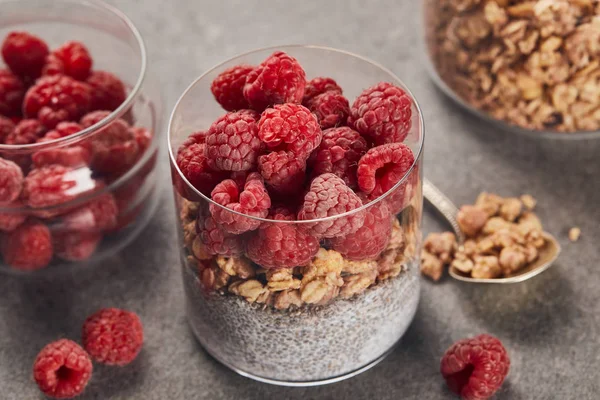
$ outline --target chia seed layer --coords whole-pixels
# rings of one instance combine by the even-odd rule
[[[199,282],[195,273],[184,264],[183,271],[187,302],[187,315],[193,331],[204,348],[216,358],[227,365],[256,376],[273,380],[292,382],[317,381],[341,376],[361,368],[380,357],[398,341],[407,329],[415,314],[419,298],[419,265],[411,262],[400,275],[371,287],[359,295],[347,300],[338,299],[325,306],[304,306],[298,309],[281,311],[262,305],[249,303],[239,296],[223,295],[215,292],[207,293]]]

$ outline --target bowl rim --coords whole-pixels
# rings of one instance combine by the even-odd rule
[[[422,158],[425,136],[425,130],[423,113],[414,95],[402,80],[389,69],[370,59],[348,51],[320,45],[292,44],[263,47],[248,51],[227,59],[206,70],[189,85],[178,99],[169,118],[167,135],[169,155],[172,171],[176,171],[179,177],[195,195],[215,206],[224,210],[243,217],[263,222],[282,224],[308,224],[326,221],[332,221],[340,218],[347,217],[365,210],[375,205],[386,198],[404,183],[417,167]],[[173,127],[179,107],[191,90],[209,74],[229,63],[237,59],[262,52],[271,51],[284,51],[298,48],[313,49],[321,51],[333,52],[357,59],[378,68],[384,72],[410,96],[418,115],[419,123],[419,131],[418,150],[414,156],[414,160],[411,166],[401,179],[389,190],[377,198],[355,209],[342,213],[322,218],[307,220],[275,220],[253,216],[235,211],[216,202],[196,189],[183,174],[177,164],[171,141]]]

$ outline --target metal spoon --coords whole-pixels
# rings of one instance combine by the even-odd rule
[[[449,274],[455,279],[472,283],[515,283],[524,281],[537,275],[548,269],[557,258],[561,251],[560,245],[556,239],[548,233],[544,231],[543,235],[546,240],[546,245],[539,250],[539,255],[538,259],[526,267],[509,276],[502,278],[484,279],[473,278],[453,267],[449,267]],[[459,210],[443,193],[428,180],[424,178],[423,185],[423,194],[425,198],[446,220],[451,225],[459,244],[465,243],[465,234],[461,231],[456,218]]]

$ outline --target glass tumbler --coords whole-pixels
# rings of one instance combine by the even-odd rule
[[[169,141],[187,314],[192,330],[206,351],[216,359],[240,374],[260,381],[287,386],[310,386],[338,381],[360,373],[383,359],[399,341],[414,317],[419,299],[419,274],[422,202],[421,183],[423,136],[422,116],[416,101],[412,102],[412,124],[405,143],[412,150],[415,160],[408,171],[394,187],[378,198],[352,211],[317,220],[296,221],[251,217],[221,206],[199,191],[186,179],[176,162],[178,150],[191,133],[208,129],[213,121],[225,113],[210,93],[211,82],[225,69],[241,64],[256,65],[276,50],[281,50],[296,58],[305,70],[307,79],[319,76],[331,76],[343,88],[345,97],[352,100],[366,88],[383,81],[391,83],[409,92],[405,85],[390,71],[362,57],[334,49],[310,46],[285,46],[254,51],[231,59],[206,72],[185,91],[173,111],[169,128]],[[294,241],[305,241],[287,256],[290,260],[302,259],[308,248],[315,255],[298,266],[261,265],[251,261],[261,258],[261,253],[273,250],[271,239],[284,251]],[[344,238],[314,239],[303,235],[317,225],[345,224],[358,216],[366,218],[362,228]],[[224,234],[213,217],[218,212],[222,221],[237,221],[253,228],[239,235]],[[352,257],[363,250],[358,243],[374,249],[370,256]],[[339,254],[340,239],[346,247],[346,255]],[[291,197],[279,201],[292,203],[299,200]]]
[[[142,37],[131,21],[116,9],[99,1],[45,0],[35,2],[9,1],[0,3],[0,41],[13,31],[26,31],[44,39],[51,50],[70,40],[80,41],[87,47],[93,59],[93,71],[107,71],[124,82],[126,99],[114,108],[79,121],[80,126],[67,136],[46,134],[55,131],[46,128],[42,139],[28,143],[18,143],[0,140],[0,162],[15,164],[20,168],[23,179],[21,193],[16,199],[0,204],[0,235],[3,255],[0,270],[11,273],[32,274],[53,273],[71,268],[90,265],[117,252],[137,236],[149,220],[158,202],[155,161],[161,133],[162,104],[156,81],[148,79],[146,50]],[[13,115],[12,120],[18,130],[22,116]],[[0,58],[0,71],[8,69]],[[26,88],[34,83],[23,80]]]

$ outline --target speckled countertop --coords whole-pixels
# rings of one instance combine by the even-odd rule
[[[496,399],[593,399],[600,393],[600,273],[597,241],[600,236],[600,142],[538,142],[502,133],[464,113],[436,89],[423,68],[419,40],[419,1],[400,0],[378,1],[198,1],[125,0],[111,1],[131,17],[143,33],[150,53],[151,66],[163,83],[167,109],[171,109],[183,89],[204,70],[235,54],[261,46],[294,43],[322,44],[359,53],[385,65],[407,82],[424,110],[426,125],[425,174],[459,204],[472,201],[481,190],[491,190],[507,196],[528,192],[539,199],[539,213],[549,231],[557,235],[564,247],[559,262],[544,274],[524,283],[510,286],[473,286],[446,279],[436,285],[424,280],[421,302],[414,322],[397,350],[376,368],[350,380],[320,388],[292,389],[260,384],[236,375],[210,358],[196,342],[186,322],[183,305],[183,290],[179,268],[166,154],[162,155],[162,204],[146,230],[125,252],[95,269],[56,281],[29,281],[0,275],[0,399],[41,399],[30,375],[31,364],[40,347],[61,336],[79,338],[80,324],[88,314],[103,306],[118,306],[138,311],[147,329],[145,347],[137,361],[123,369],[97,367],[92,381],[81,399],[398,399],[452,399],[439,374],[439,358],[452,341],[486,331],[502,338],[512,358],[511,374]],[[444,227],[429,211],[424,218],[425,231],[440,230]],[[577,225],[583,232],[580,241],[572,245],[565,237],[569,227]]]

